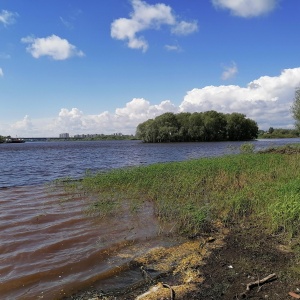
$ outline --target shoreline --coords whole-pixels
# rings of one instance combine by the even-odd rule
[[[254,224],[252,219],[248,219],[242,224],[232,224],[228,227],[218,224],[212,232],[208,232],[186,241],[179,245],[168,248],[153,249],[148,253],[132,262],[132,268],[146,270],[143,278],[143,271],[141,271],[141,281],[122,291],[103,291],[94,287],[73,294],[73,295],[59,299],[61,300],[141,300],[174,299],[178,300],[237,299],[251,298],[257,300],[264,298],[269,299],[288,299],[290,292],[297,291],[300,282],[291,271],[295,255],[290,244],[280,236],[275,236],[264,233],[261,228]],[[260,287],[247,290],[247,285],[271,274],[275,274],[274,281],[267,282]],[[147,279],[147,275],[151,276],[152,269],[159,269],[163,272],[159,277]],[[171,292],[176,296],[172,299]]]

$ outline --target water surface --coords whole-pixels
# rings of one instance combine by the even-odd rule
[[[117,275],[121,278],[121,272],[125,270],[131,260],[155,246],[170,245],[173,241],[157,234],[161,229],[154,215],[153,208],[150,203],[145,202],[137,214],[132,214],[125,200],[118,214],[105,219],[88,216],[85,211],[90,200],[83,196],[70,199],[64,190],[58,187],[53,190],[46,184],[55,179],[68,176],[81,178],[88,169],[92,172],[103,171],[117,168],[150,164],[159,162],[180,161],[188,159],[238,153],[241,142],[159,144],[144,144],[139,141],[103,141],[99,142],[53,142],[14,144],[0,144],[0,300],[59,299],[82,288],[97,284],[101,287],[101,282]],[[253,141],[257,150],[273,146],[299,142],[300,139],[286,139],[284,140],[267,140]],[[137,273],[122,279],[122,284],[128,284],[137,278]]]
[[[229,154],[238,153],[241,142],[220,142],[198,143],[175,143],[153,144],[146,144],[139,141],[101,141],[79,142],[29,142],[22,144],[0,144],[0,187],[6,187],[38,184],[50,181],[58,178],[70,176],[77,178],[82,177],[87,170],[94,172],[124,167],[150,164],[159,162],[178,161],[195,158],[218,156]],[[257,150],[263,149],[273,145],[283,145],[288,143],[299,142],[300,139],[280,139],[276,140],[260,140],[252,142]]]

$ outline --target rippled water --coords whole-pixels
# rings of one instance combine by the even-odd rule
[[[168,242],[157,237],[158,225],[154,217],[153,210],[150,204],[146,203],[137,214],[131,214],[125,203],[116,216],[100,220],[95,217],[88,216],[84,211],[88,200],[79,198],[65,201],[67,195],[58,189],[54,191],[44,186],[35,186],[31,188],[22,187],[7,189],[0,189],[0,221],[1,242],[0,247],[0,298],[9,300],[16,299],[28,300],[41,298],[46,299],[58,299],[79,289],[121,272],[136,255],[144,253],[148,248]]]
[[[61,142],[13,144],[0,144],[0,296],[0,300],[58,299],[82,288],[98,283],[123,271],[131,259],[155,246],[168,244],[172,242],[157,236],[159,225],[153,214],[153,209],[147,201],[137,214],[131,214],[125,201],[117,216],[102,220],[89,216],[84,212],[90,200],[83,198],[70,199],[61,188],[51,189],[44,184],[54,179],[69,176],[77,178],[83,176],[86,170],[96,171],[158,162],[175,161],[207,156],[212,156],[236,153],[241,143],[145,144],[138,141],[106,141],[104,142]],[[300,141],[299,138],[289,140],[254,141],[257,150],[269,146]],[[122,278],[123,283],[130,283],[134,278]]]
[[[237,153],[242,142],[222,142],[200,143],[187,143],[145,144],[139,141],[94,141],[92,142],[50,142],[15,144],[0,144],[0,187],[6,187],[38,184],[53,180],[57,178],[69,176],[74,177],[82,177],[87,169],[91,171],[108,170],[114,168],[147,164],[170,161],[180,161],[193,158],[216,156],[227,154]],[[253,141],[257,150],[268,147],[272,145],[280,145],[300,141],[300,139],[282,139],[280,140],[265,140]]]

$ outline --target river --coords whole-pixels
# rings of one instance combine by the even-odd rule
[[[145,144],[139,141],[95,141],[91,142],[38,142],[19,144],[0,144],[0,287],[0,300],[58,299],[91,285],[109,289],[112,282],[116,288],[116,281],[109,280],[116,275],[120,276],[119,287],[129,284],[137,278],[138,274],[128,274],[122,278],[122,273],[131,260],[155,246],[170,245],[173,241],[158,235],[159,226],[150,204],[145,203],[137,215],[132,215],[125,202],[117,216],[108,220],[100,220],[85,213],[88,199],[80,197],[70,199],[64,190],[58,187],[54,188],[47,184],[55,179],[64,177],[81,178],[88,169],[90,172],[105,171],[110,169],[172,161],[180,161],[195,158],[217,156],[238,153],[241,142],[150,144]],[[300,139],[282,139],[280,140],[263,140],[253,141],[256,150],[292,143],[299,143]]]

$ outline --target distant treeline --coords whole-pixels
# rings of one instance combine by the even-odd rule
[[[259,130],[258,137],[259,138],[267,139],[276,138],[296,138],[300,136],[300,133],[298,129],[292,129],[276,128],[270,127],[268,131]]]
[[[69,140],[81,140],[86,141],[109,140],[131,140],[136,138],[132,135],[125,135],[121,133],[117,133],[119,134],[111,134],[107,135],[103,134],[87,135],[79,135],[72,137],[74,138],[69,138]]]
[[[147,143],[172,142],[192,142],[215,141],[238,141],[251,140],[257,138],[258,132],[258,127],[256,122],[246,117],[244,114],[238,113],[225,114],[214,111],[208,111],[206,112],[201,112],[189,113],[185,112],[176,114],[170,112],[162,114],[154,119],[150,119],[138,125],[136,132],[136,137]]]
[[[131,140],[135,139],[135,136],[133,135],[127,135],[120,133],[116,134],[88,134],[76,135],[73,137],[64,138],[60,138],[54,139],[56,138],[51,138],[52,141],[56,140],[59,141],[93,141],[112,140]]]
[[[55,141],[91,141],[112,140],[134,140],[136,136],[132,135],[125,135],[120,133],[118,134],[111,134],[107,135],[103,134],[85,135],[78,135],[73,137],[63,138],[29,138],[24,138],[24,140],[32,142],[37,141],[48,141],[46,142]],[[0,135],[0,143],[4,143],[6,139],[11,137],[4,137]]]

